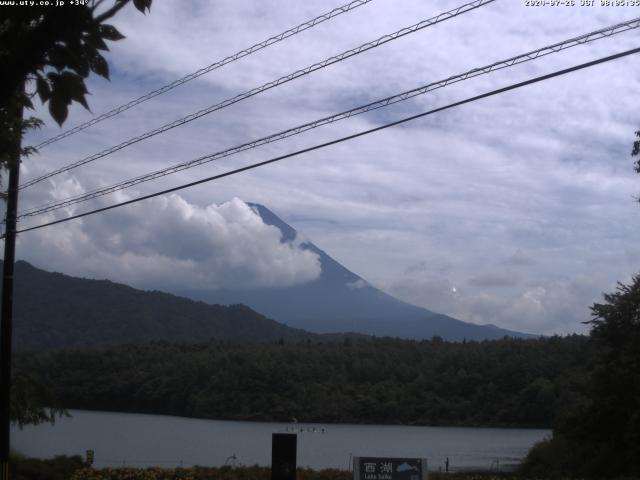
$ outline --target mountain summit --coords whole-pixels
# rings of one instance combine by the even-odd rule
[[[503,329],[493,325],[479,325],[461,321],[454,318],[403,302],[371,286],[364,279],[347,269],[311,242],[304,242],[301,246],[319,255],[322,271],[318,278],[304,284],[281,288],[228,289],[175,292],[183,296],[213,304],[244,304],[269,317],[293,327],[319,333],[338,332],[356,332],[365,334],[415,339],[429,339],[436,335],[448,340],[477,340],[501,338],[505,336],[520,337],[530,337],[531,335]],[[297,236],[296,230],[267,208],[258,204],[248,204],[260,216],[265,224],[275,226],[281,231],[281,242],[293,242]]]

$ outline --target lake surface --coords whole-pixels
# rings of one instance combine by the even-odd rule
[[[129,465],[134,466],[189,466],[193,465],[220,466],[226,463],[240,465],[270,465],[271,451],[271,434],[297,431],[298,437],[298,465],[315,469],[328,468],[349,469],[351,456],[419,457],[428,459],[430,470],[440,470],[448,456],[451,469],[460,470],[469,469],[504,470],[518,463],[533,444],[550,434],[550,430],[404,426],[265,423],[205,420],[167,416],[81,411],[71,410],[72,417],[58,419],[55,425],[30,426],[20,430],[16,427],[12,429],[12,448],[28,456],[46,458],[61,454],[83,454],[88,449],[95,450],[95,466]]]

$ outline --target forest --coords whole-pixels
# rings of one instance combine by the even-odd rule
[[[437,338],[427,341],[412,341],[384,338],[355,340],[346,338],[342,343],[287,342],[283,340],[269,344],[243,344],[213,340],[204,344],[174,344],[163,342],[139,345],[61,350],[36,354],[18,354],[15,361],[16,376],[45,387],[54,405],[70,408],[176,415],[191,417],[240,420],[321,422],[436,425],[550,427],[566,406],[580,401],[591,364],[592,351],[588,337],[573,335],[529,340],[507,338],[495,341],[450,343]]]

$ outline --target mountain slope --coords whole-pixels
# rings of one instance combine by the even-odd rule
[[[89,280],[41,270],[19,260],[16,264],[14,306],[14,345],[17,350],[37,350],[79,346],[104,345],[158,341],[197,343],[213,338],[253,342],[276,341],[280,339],[301,340],[318,336],[280,324],[242,305],[223,306],[207,304],[156,291],[147,292],[104,280]]]
[[[302,246],[316,253],[320,258],[322,272],[319,278],[305,284],[286,288],[266,288],[247,290],[216,290],[179,292],[187,297],[215,304],[244,304],[272,318],[291,326],[315,332],[356,332],[374,335],[421,339],[438,335],[448,340],[474,339],[478,340],[502,338],[503,336],[526,337],[531,335],[502,329],[493,325],[478,325],[465,322],[403,302],[369,285],[366,281],[337,262],[314,244],[307,242]],[[296,238],[297,232],[266,207],[256,204],[250,204],[266,224],[276,226],[282,233],[282,242],[289,242]]]

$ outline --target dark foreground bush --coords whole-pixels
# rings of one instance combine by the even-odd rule
[[[12,455],[10,462],[10,478],[13,480],[68,480],[77,472],[86,467],[86,465],[80,456],[59,456],[52,459],[47,459],[43,460],[39,459],[27,458],[17,455]]]
[[[569,445],[564,439],[555,437],[544,440],[534,445],[529,451],[527,456],[518,469],[517,475],[526,478],[547,479],[551,480],[572,478],[576,478],[576,471],[580,470],[575,455]]]
[[[80,456],[60,456],[53,459],[45,460],[26,458],[19,456],[12,456],[11,480],[270,480],[270,468],[257,466],[235,468],[223,467],[162,468],[158,467],[146,468],[119,467],[115,468],[88,468]],[[352,480],[352,472],[334,469],[314,470],[300,468],[297,472],[297,480]],[[430,473],[429,480],[500,480],[511,477],[508,473],[503,475],[472,473]]]
[[[71,480],[270,480],[270,468],[254,466],[237,468],[224,467],[220,468],[201,467],[185,468],[157,468],[138,469],[124,467],[120,468],[86,469],[77,471]],[[298,469],[297,474],[297,480],[352,480],[352,473],[348,471],[331,469],[320,470]],[[508,475],[497,476],[493,474],[470,474],[464,473],[455,474],[434,473],[429,475],[430,480],[501,480],[510,476]]]
[[[219,468],[203,467],[196,467],[190,468],[162,468],[156,467],[144,469],[140,469],[125,467],[119,468],[85,469],[76,471],[71,480],[199,480],[270,480],[270,468],[257,466],[237,468],[223,467]],[[331,469],[316,471],[308,469],[298,469],[297,480],[351,480],[351,472]]]

